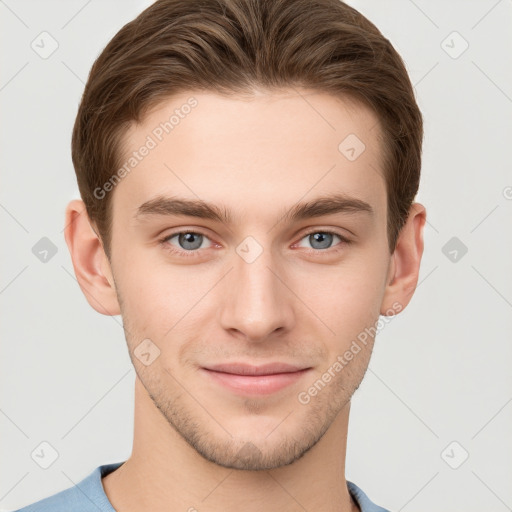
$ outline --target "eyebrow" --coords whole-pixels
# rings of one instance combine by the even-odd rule
[[[228,209],[197,199],[157,196],[139,206],[134,216],[137,220],[142,217],[157,215],[178,216],[187,216],[217,221],[228,225],[232,223],[233,217]],[[298,203],[283,214],[281,219],[288,223],[316,217],[341,213],[348,214],[364,213],[374,216],[374,210],[370,204],[360,199],[343,194],[331,194],[306,202]]]

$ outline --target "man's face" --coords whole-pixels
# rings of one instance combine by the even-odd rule
[[[378,120],[367,108],[320,93],[302,90],[258,95],[250,100],[207,93],[177,95],[157,108],[126,136],[126,158],[145,144],[153,147],[113,190],[113,226],[111,266],[131,357],[138,376],[148,394],[172,427],[205,458],[225,467],[256,470],[282,466],[297,460],[322,437],[359,385],[366,370],[374,341],[358,342],[359,352],[337,372],[332,367],[365,329],[376,325],[381,310],[390,260],[386,231],[387,206]],[[234,362],[254,365],[281,362],[309,370],[289,376],[226,378],[204,368]],[[164,209],[139,208],[157,198],[203,201],[230,215],[229,222],[190,215],[166,214]],[[346,210],[296,218],[289,215],[299,203],[314,203],[317,199],[337,194],[367,202],[374,211]],[[193,96],[198,105],[180,110],[179,122],[167,133],[157,128]],[[315,392],[307,392],[331,368],[331,379]]]

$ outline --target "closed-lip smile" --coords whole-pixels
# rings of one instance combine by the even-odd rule
[[[290,385],[302,377],[311,367],[290,364],[282,362],[275,362],[262,365],[254,365],[238,362],[231,362],[204,367],[201,369],[218,383],[240,394],[270,394]]]

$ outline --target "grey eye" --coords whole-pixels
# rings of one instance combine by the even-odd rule
[[[329,248],[332,242],[333,235],[329,233],[319,232],[318,233],[310,234],[308,239],[314,249],[322,249]]]
[[[333,238],[336,237],[341,241],[343,241],[340,235],[338,235],[335,233],[320,231],[316,231],[318,232],[313,232],[305,236],[302,240],[307,240],[310,245],[312,249],[320,250],[325,249],[329,249],[333,244]]]
[[[177,237],[178,239],[179,248],[186,250],[195,250],[201,248],[203,242],[204,237],[201,233],[188,232],[178,233],[170,237],[169,242],[172,238]]]

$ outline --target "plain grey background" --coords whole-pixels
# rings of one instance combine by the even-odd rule
[[[417,200],[426,206],[425,249],[417,291],[408,307],[379,332],[368,372],[352,402],[346,476],[361,487],[374,502],[393,511],[459,510],[497,512],[512,510],[512,378],[510,368],[512,352],[512,180],[510,148],[512,144],[512,1],[351,0],[390,40],[406,62],[425,121],[422,179]],[[130,455],[133,431],[133,387],[135,374],[127,352],[120,317],[101,316],[88,305],[76,281],[63,233],[65,205],[78,194],[70,153],[70,137],[80,97],[92,63],[115,33],[152,2],[148,0],[114,1],[86,0],[58,1],[0,0],[1,73],[0,77],[1,155],[0,219],[2,230],[0,289],[1,324],[0,469],[0,510],[13,510],[77,483],[99,465],[124,460]],[[40,253],[49,241],[55,246],[56,253]],[[46,462],[33,455],[43,450]],[[59,455],[52,463],[53,449]]]

